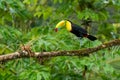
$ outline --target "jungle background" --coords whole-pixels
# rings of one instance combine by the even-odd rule
[[[118,39],[120,38],[120,0],[0,0],[0,55],[3,55],[18,51],[20,50],[20,45],[25,44],[30,44],[31,46],[32,51],[37,52],[63,51],[68,50],[77,50],[85,48],[94,47],[111,40]],[[106,49],[101,50],[90,55],[90,56],[79,58],[79,56],[60,56],[52,58],[49,58],[42,60],[42,64],[38,59],[32,58],[24,58],[12,60],[8,61],[0,62],[0,80],[84,80],[82,79],[91,80],[120,80],[120,47],[118,46],[113,46],[113,47]],[[60,21],[65,19],[68,19],[84,28],[86,28],[90,34],[95,35],[98,39],[95,41],[91,41],[85,38],[81,39],[79,39],[74,35],[63,29],[58,32],[54,32],[55,25]],[[83,73],[85,64],[87,67],[87,69],[86,74],[84,79],[82,75]]]

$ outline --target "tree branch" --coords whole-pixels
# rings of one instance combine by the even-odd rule
[[[84,57],[82,56],[87,56],[92,53],[95,52],[99,51],[100,50],[114,46],[116,46],[120,45],[120,39],[116,39],[116,40],[111,41],[107,43],[105,43],[96,47],[83,49],[79,50],[69,51],[60,51],[46,52],[33,52],[29,51],[29,52],[25,50],[19,51],[21,52],[16,52],[4,55],[0,55],[0,61],[4,61],[9,60],[20,58],[29,57],[27,58],[32,57],[40,58],[39,57],[41,58],[48,57],[65,56],[79,56]]]

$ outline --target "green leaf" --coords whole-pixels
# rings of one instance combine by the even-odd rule
[[[42,74],[38,72],[37,75],[37,80],[41,80],[42,79],[41,75]]]

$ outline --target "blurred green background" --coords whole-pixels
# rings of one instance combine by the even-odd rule
[[[20,49],[20,45],[23,44],[30,44],[31,46],[32,51],[37,52],[37,51],[41,52],[45,51],[49,52],[50,51],[73,50],[75,50],[97,46],[105,42],[116,39],[120,39],[120,0],[0,0],[0,55],[7,54],[21,50]],[[120,78],[120,47],[118,46],[113,46],[113,47],[95,52],[95,54],[91,54],[89,57],[85,57],[81,58],[73,56],[68,57],[64,56],[44,59],[42,63],[37,59],[33,58],[28,58],[12,60],[10,61],[0,62],[0,80],[85,80],[119,80]],[[75,36],[64,29],[60,30],[58,33],[54,32],[55,25],[60,21],[65,19],[68,19],[84,28],[87,28],[88,32],[93,35],[94,35],[99,39],[93,42],[92,42],[87,39],[84,38],[80,40]],[[86,65],[88,69],[87,69],[85,77],[82,76],[84,68],[85,64]],[[90,23],[88,23],[88,18],[90,21]]]

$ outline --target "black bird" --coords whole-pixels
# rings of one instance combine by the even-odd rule
[[[61,21],[56,25],[55,29],[56,33],[59,29],[59,28],[66,27],[67,30],[72,33],[76,35],[76,36],[81,38],[85,37],[91,40],[92,41],[96,40],[97,38],[89,34],[88,33],[87,31],[78,25],[73,23],[74,22],[72,22],[68,20],[63,20]]]

